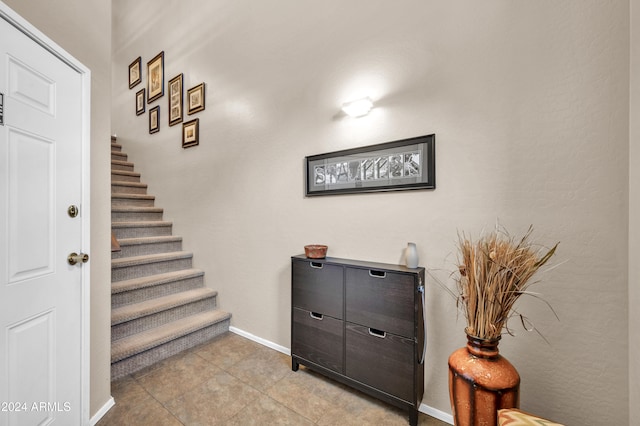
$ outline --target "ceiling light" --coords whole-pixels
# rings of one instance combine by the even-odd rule
[[[372,100],[368,97],[360,99],[349,102],[343,103],[342,110],[348,115],[352,117],[360,117],[368,114],[372,108],[373,104]]]

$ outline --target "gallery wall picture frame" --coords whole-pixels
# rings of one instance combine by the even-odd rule
[[[147,63],[147,83],[148,103],[152,102],[164,95],[164,50]]]
[[[128,70],[128,74],[129,88],[131,89],[141,82],[141,57],[139,56],[129,65]]]
[[[182,148],[188,148],[199,144],[199,119],[195,119],[188,122],[183,123],[182,138]]]
[[[160,107],[159,105],[149,110],[149,133],[152,134],[156,133],[160,131]]]
[[[347,194],[404,190],[435,189],[435,134],[422,136],[363,147],[310,156],[305,157],[305,196],[309,197],[313,196]]]
[[[170,80],[168,86],[168,108],[169,113],[168,114],[169,126],[175,125],[183,121],[183,74],[181,73]]]
[[[201,111],[205,109],[205,83],[203,82],[189,89],[187,93],[188,111],[188,115],[191,115],[197,112]]]
[[[144,106],[146,105],[145,100],[145,88],[140,89],[136,94],[136,114],[137,116],[142,115],[145,111],[146,107]]]

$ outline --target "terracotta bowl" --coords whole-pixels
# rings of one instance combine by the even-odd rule
[[[305,246],[304,246],[306,258],[318,259],[321,259],[326,257],[326,253],[328,248],[328,246],[324,245],[307,245]]]

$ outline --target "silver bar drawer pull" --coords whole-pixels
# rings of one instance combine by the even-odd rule
[[[385,278],[386,276],[386,272],[384,271],[371,270],[370,269],[369,274],[371,277],[380,278]]]
[[[319,262],[312,262],[314,261],[310,262],[310,265],[312,268],[321,269],[323,268],[323,263]]]
[[[371,328],[369,328],[369,333],[370,335],[378,338],[383,338],[383,340],[386,336],[386,332],[379,330]]]

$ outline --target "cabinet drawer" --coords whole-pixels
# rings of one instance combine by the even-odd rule
[[[293,306],[330,316],[334,318],[343,319],[343,267],[309,260],[310,261],[292,261],[292,298]]]
[[[415,285],[413,275],[384,271],[350,268],[346,269],[346,321],[377,329],[384,330],[390,333],[408,337],[414,336],[414,315],[415,311],[414,300]]]
[[[376,388],[409,402],[413,402],[414,388],[414,342],[410,339],[388,333],[380,334],[383,332],[346,322],[346,375],[360,382]]]
[[[343,360],[343,349],[344,325],[343,321],[324,315],[319,315],[303,309],[294,308],[292,316],[292,354],[300,357],[344,375]]]

